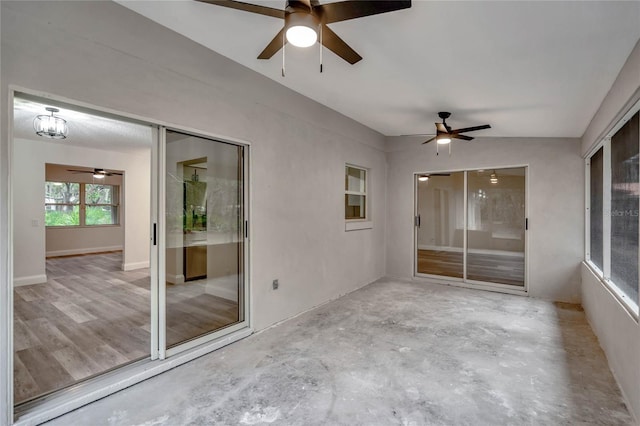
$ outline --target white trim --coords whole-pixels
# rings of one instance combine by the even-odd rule
[[[15,425],[22,426],[36,425],[47,421],[102,398],[174,368],[251,335],[254,331],[249,328],[244,328],[231,334],[226,335],[215,340],[175,355],[170,359],[162,361],[143,361],[117,370],[97,378],[80,384],[47,399],[32,408],[26,408],[20,415]]]
[[[373,227],[373,223],[374,222],[365,220],[363,221],[347,221],[345,224],[345,231],[352,231],[357,230],[372,229]]]
[[[166,282],[176,285],[183,284],[185,283],[185,276],[182,274],[178,274],[174,275],[165,275]]]
[[[16,287],[37,284],[41,284],[46,283],[47,279],[47,274],[41,274],[39,275],[35,275],[22,277],[18,277],[13,279],[13,287]]]
[[[468,189],[468,172],[466,169],[463,173],[463,239],[463,281],[467,282],[468,278],[468,234],[469,230],[468,223],[468,196],[469,198]],[[449,143],[449,150],[451,145]]]
[[[464,281],[460,278],[448,277],[423,274],[416,274],[416,276],[412,278],[412,281],[434,284],[451,286],[472,289],[476,289],[490,291],[494,292],[511,294],[523,296],[528,296],[528,291],[521,286],[514,286],[506,284],[492,283],[470,280]]]
[[[145,268],[149,268],[151,262],[147,261],[143,261],[141,262],[136,262],[124,263],[122,267],[123,272],[124,271],[130,271]]]
[[[123,251],[123,245],[119,245],[117,246],[93,247],[89,248],[73,249],[65,250],[47,251],[45,254],[47,258],[51,257],[70,256],[77,255],[94,254],[107,252],[114,251]]]

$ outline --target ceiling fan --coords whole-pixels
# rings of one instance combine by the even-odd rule
[[[201,2],[235,9],[268,16],[284,19],[284,26],[259,55],[257,59],[269,59],[288,42],[298,47],[308,47],[316,43],[318,39],[321,44],[349,63],[354,65],[363,58],[329,28],[327,24],[404,9],[411,7],[411,0],[352,0],[323,4],[319,4],[318,0],[286,0],[284,10],[232,0],[196,0]]]
[[[435,123],[436,129],[436,135],[422,144],[428,143],[434,140],[436,140],[438,144],[449,144],[452,138],[470,141],[475,138],[460,134],[484,129],[492,128],[489,124],[463,128],[454,130],[446,124],[446,119],[451,116],[451,112],[439,112],[438,116],[442,119],[442,123]]]
[[[95,168],[92,170],[85,170],[71,169],[67,169],[67,171],[75,173],[88,173],[92,174],[94,178],[101,179],[102,179],[107,176],[119,175],[123,175],[123,173],[118,172],[114,171],[110,171],[100,168]]]

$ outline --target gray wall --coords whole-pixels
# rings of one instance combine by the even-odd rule
[[[454,142],[451,156],[444,150],[436,157],[434,144],[422,145],[423,139],[404,137],[388,137],[387,142],[388,184],[387,217],[387,275],[396,277],[409,278],[413,276],[413,232],[414,190],[413,173],[482,168],[489,169],[513,166],[528,165],[528,208],[529,226],[528,237],[529,292],[532,296],[551,300],[580,302],[580,263],[583,257],[582,243],[584,238],[583,187],[584,166],[579,153],[580,143],[578,139],[540,138],[478,138],[472,143]]]
[[[383,276],[385,271],[385,157],[383,136],[343,116],[217,54],[112,2],[3,2],[1,14],[1,107],[2,126],[0,142],[0,272],[0,306],[6,306],[10,290],[7,278],[8,196],[8,85],[14,85],[189,128],[252,142],[252,165],[252,279],[251,286],[255,329],[261,329],[351,291]],[[372,229],[345,232],[343,199],[345,162],[371,168]],[[3,308],[0,347],[7,348],[9,318]],[[9,384],[3,375],[0,412],[7,413],[6,398]],[[280,289],[271,290],[271,280],[280,278]],[[0,361],[7,366],[7,351],[1,351]]]
[[[583,304],[587,317],[605,352],[611,368],[636,419],[640,421],[640,325],[592,272],[585,264],[582,269],[582,294]],[[608,94],[587,129],[582,139],[582,153],[586,156],[593,146],[599,142],[640,97],[640,40],[630,55]]]

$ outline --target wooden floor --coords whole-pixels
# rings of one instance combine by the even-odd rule
[[[134,361],[148,357],[150,349],[150,281],[148,269],[125,272],[121,271],[122,257],[121,251],[103,254],[47,259],[47,283],[16,287],[14,291],[14,401],[18,404]],[[193,338],[238,321],[238,303],[207,294],[196,285],[168,286],[167,293],[167,338],[170,345]]]
[[[497,254],[483,254],[469,253],[467,257],[467,279],[472,280],[513,285],[518,286],[524,286],[524,258],[511,255]],[[428,250],[418,250],[418,273],[463,278],[463,253],[459,252]]]

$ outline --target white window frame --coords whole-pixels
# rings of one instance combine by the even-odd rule
[[[46,225],[46,218],[45,221],[45,227],[49,229],[80,228],[89,227],[87,228],[103,227],[115,227],[120,226],[121,217],[120,198],[120,185],[115,184],[89,183],[66,181],[54,181],[46,180],[47,183],[64,183],[79,184],[79,199],[78,203],[49,203],[45,201],[45,206],[51,205],[56,206],[78,206],[79,212],[79,223],[76,225]],[[116,213],[116,222],[109,224],[86,224],[86,215],[87,207],[101,207],[103,206],[109,206],[117,208]],[[112,186],[112,202],[95,204],[86,202],[86,185],[93,185]]]
[[[585,242],[584,253],[585,263],[600,280],[605,287],[632,316],[637,322],[640,317],[640,308],[638,304],[627,296],[611,279],[611,181],[612,177],[611,168],[611,139],[640,109],[640,99],[624,115],[588,153],[585,159]],[[590,254],[591,237],[590,232],[591,225],[590,212],[591,199],[590,194],[590,161],[592,157],[600,148],[603,148],[603,245],[602,249],[603,257],[603,271],[591,261]],[[640,144],[640,137],[638,143]]]
[[[349,191],[345,186],[344,191],[344,195],[355,195],[364,196],[365,204],[365,218],[346,218],[346,211],[344,212],[345,224],[345,231],[353,231],[373,228],[373,223],[371,219],[370,175],[371,169],[366,167],[361,166],[350,163],[346,163],[344,168],[345,178],[347,175],[347,170],[350,168],[364,171],[364,191]]]

